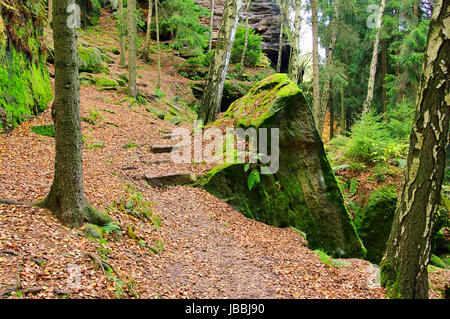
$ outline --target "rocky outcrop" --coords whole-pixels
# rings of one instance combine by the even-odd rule
[[[255,33],[261,35],[263,38],[263,50],[275,65],[277,60],[280,22],[280,9],[274,0],[255,0],[250,9],[249,26],[255,30]],[[214,26],[213,30],[214,36],[214,45],[217,37],[221,22],[225,4],[225,0],[216,0],[215,3]],[[205,7],[209,10],[211,10],[211,0],[194,0],[196,4]],[[209,27],[209,16],[201,20],[204,25]],[[242,9],[240,15],[241,21],[245,20],[245,9]]]
[[[301,90],[284,74],[275,74],[261,81],[252,88],[247,95],[233,103],[225,114],[213,124],[218,128],[230,127],[279,129],[279,170],[273,174],[260,174],[262,163],[249,165],[244,164],[230,163],[219,166],[200,178],[199,185],[212,194],[228,203],[248,217],[279,227],[293,226],[305,233],[310,247],[314,249],[320,249],[330,255],[341,257],[362,257],[366,252],[356,233],[353,223],[345,206],[342,194],[326,156],[323,145],[315,126],[311,110],[305,99]],[[259,153],[263,152],[263,157],[273,153],[270,149],[264,153],[263,149],[258,149]]]
[[[8,0],[0,4],[0,132],[9,130],[23,121],[43,111],[52,99],[52,92],[49,79],[49,74],[45,64],[46,59],[43,53],[44,49],[42,45],[42,28],[44,17],[40,14],[45,11],[40,0],[29,0],[26,5],[23,1]]]

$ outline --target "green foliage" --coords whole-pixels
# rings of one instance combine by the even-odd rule
[[[128,149],[138,147],[138,145],[134,142],[130,142],[124,145],[123,146],[122,148],[124,149]]]
[[[254,186],[260,183],[260,175],[257,169],[253,169],[255,170],[252,170],[248,177],[247,183],[249,190],[251,190],[255,187]]]
[[[254,29],[249,28],[248,37],[248,42],[246,54],[245,58],[244,63],[248,65],[254,66],[257,64],[262,53],[261,44],[262,46],[262,36],[256,34]],[[235,40],[232,51],[231,62],[234,63],[238,63],[240,62],[245,43],[245,34],[246,32],[245,27],[240,26],[237,28]]]
[[[83,117],[82,118],[83,121],[88,123],[94,125],[98,123],[98,121],[103,120],[104,117],[103,116],[101,112],[101,111],[96,108],[92,108],[89,114],[89,116]]]
[[[206,8],[196,5],[193,0],[168,0],[161,3],[161,18],[160,24],[161,30],[168,29],[174,34],[173,47],[178,50],[186,51],[193,55],[200,55],[203,53],[203,49],[207,46],[209,38],[208,29],[199,22],[200,17],[204,17],[209,15],[209,12]]]

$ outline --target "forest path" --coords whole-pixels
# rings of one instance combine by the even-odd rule
[[[160,189],[149,186],[141,178],[144,174],[193,173],[199,175],[207,171],[211,166],[165,162],[148,165],[152,161],[167,160],[170,154],[152,154],[150,146],[169,143],[164,136],[176,126],[155,117],[142,106],[129,106],[124,92],[110,91],[100,92],[96,86],[81,86],[81,115],[88,118],[94,112],[101,114],[94,123],[82,122],[84,142],[83,163],[86,196],[89,202],[100,209],[104,209],[125,195],[126,186],[133,183],[149,202],[155,202],[154,211],[162,220],[162,226],[156,232],[149,223],[116,211],[111,213],[124,232],[119,242],[109,235],[106,243],[100,244],[87,239],[80,230],[70,230],[62,226],[47,211],[36,208],[7,205],[0,205],[0,251],[13,250],[17,255],[0,254],[0,289],[14,285],[19,274],[23,288],[39,288],[38,293],[29,297],[57,297],[62,289],[66,291],[71,266],[75,265],[80,268],[81,286],[69,289],[69,296],[77,298],[114,297],[118,292],[117,283],[108,278],[85,257],[86,251],[104,254],[121,276],[143,298],[384,298],[383,289],[369,287],[374,271],[367,261],[351,259],[345,267],[339,268],[323,263],[314,252],[308,249],[302,236],[291,228],[281,229],[248,219],[228,205],[202,190],[186,186],[178,186]],[[54,139],[31,133],[30,128],[37,125],[52,124],[50,110],[46,110],[42,115],[24,123],[0,139],[0,196],[20,200],[42,199],[48,191],[53,177],[54,153]],[[164,52],[162,90],[168,94],[167,99],[189,96],[189,81],[177,74],[168,54]],[[107,16],[101,19],[100,28],[107,31],[97,35],[89,34],[89,42],[106,47],[117,44],[111,19]],[[138,88],[147,94],[152,95],[156,71],[154,67],[138,62]],[[118,66],[118,56],[112,56],[115,62],[110,65],[111,75],[126,72]],[[146,242],[147,247],[125,234],[129,227]],[[147,246],[164,242],[164,249],[158,254],[151,253]],[[152,107],[161,108],[161,100],[150,101]]]

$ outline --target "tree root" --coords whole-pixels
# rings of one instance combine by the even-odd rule
[[[35,204],[35,202],[26,202],[18,201],[10,199],[0,197],[0,204],[12,205],[25,206],[34,206]]]

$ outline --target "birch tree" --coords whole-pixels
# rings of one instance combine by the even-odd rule
[[[300,66],[300,44],[301,22],[301,8],[302,4],[301,0],[294,0],[294,10],[295,14],[294,21],[294,30],[292,38],[292,42],[291,45],[292,49],[291,66],[290,77],[294,83],[298,83],[301,75],[302,69]]]
[[[53,2],[53,20],[52,24],[55,56],[55,97],[52,107],[52,116],[55,128],[55,165],[53,182],[47,197],[38,205],[50,210],[66,226],[79,226],[86,221],[97,224],[104,224],[110,221],[107,215],[100,214],[87,203],[84,193],[82,161],[82,143],[80,109],[79,73],[78,64],[77,32],[74,25],[70,23],[73,12],[70,8],[75,8],[75,0],[59,0]]]
[[[199,116],[205,124],[206,123],[214,121],[220,111],[220,108],[225,80],[228,69],[239,17],[239,12],[242,5],[242,0],[227,0],[225,6],[216,46],[211,64],[209,70],[207,78],[206,85],[200,105]]]
[[[376,33],[374,42],[372,58],[370,66],[370,73],[368,83],[367,95],[363,105],[362,113],[365,114],[369,112],[372,103],[374,91],[376,71],[378,56],[378,51],[380,39],[381,31],[382,19],[385,7],[385,0],[381,0],[381,4],[378,16],[376,22]]]
[[[428,282],[427,265],[429,261],[431,245],[431,233],[435,211],[440,199],[440,195],[446,160],[446,147],[448,143],[448,135],[450,112],[450,84],[449,69],[450,44],[448,26],[450,25],[449,2],[445,0],[437,0],[433,12],[428,35],[428,39],[421,76],[419,91],[417,96],[415,120],[410,135],[410,146],[405,177],[398,203],[385,255],[381,263],[382,283],[386,288],[389,296],[393,298],[423,299],[428,297]]]

